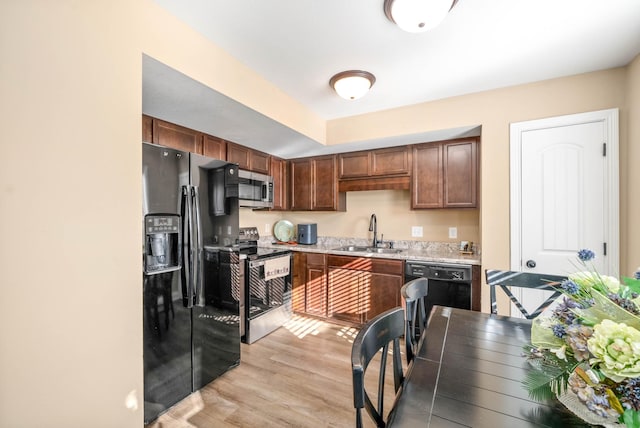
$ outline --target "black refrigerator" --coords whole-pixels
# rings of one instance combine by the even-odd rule
[[[204,275],[204,248],[223,248],[232,253],[237,246],[239,229],[237,187],[237,165],[174,149],[143,143],[143,229],[144,417],[145,423],[151,422],[177,402],[201,388],[229,369],[238,365],[240,360],[240,330],[238,305],[218,305],[213,297],[238,286],[230,275]]]

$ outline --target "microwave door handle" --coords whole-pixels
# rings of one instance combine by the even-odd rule
[[[272,200],[271,197],[272,187],[271,182],[267,181],[263,181],[261,186],[262,190],[261,200],[264,201],[269,202]]]
[[[192,189],[193,213],[194,233],[193,256],[193,263],[194,265],[192,273],[193,281],[193,305],[204,306],[205,302],[203,292],[204,292],[203,283],[203,254],[202,250],[203,246],[202,237],[202,228],[200,211],[199,190],[198,186],[193,186]]]
[[[180,209],[182,220],[182,242],[183,246],[182,257],[181,284],[183,303],[183,307],[191,307],[189,303],[189,299],[191,279],[191,259],[192,257],[190,249],[191,245],[191,234],[190,232],[191,224],[189,195],[190,191],[189,186],[182,186],[181,197],[181,204]]]

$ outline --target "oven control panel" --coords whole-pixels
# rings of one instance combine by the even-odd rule
[[[415,262],[407,261],[406,264],[405,275],[413,277],[424,277],[430,279],[435,279],[451,281],[462,281],[466,282],[471,281],[472,271],[471,266],[467,265],[446,264],[442,264],[423,262]]]
[[[243,242],[250,241],[258,241],[259,239],[258,227],[242,227],[240,228],[239,229],[239,241]]]

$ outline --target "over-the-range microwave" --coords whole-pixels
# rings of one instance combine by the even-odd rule
[[[239,205],[242,207],[265,208],[273,208],[273,177],[264,174],[243,170],[238,170],[238,193]]]

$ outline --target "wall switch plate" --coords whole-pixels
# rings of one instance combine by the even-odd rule
[[[456,239],[457,237],[457,227],[449,227],[449,238],[452,239]]]
[[[420,226],[412,226],[411,231],[411,236],[414,237],[423,237],[423,228]]]

